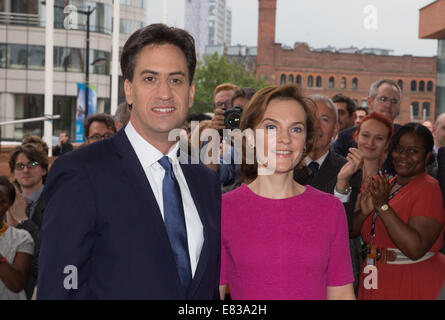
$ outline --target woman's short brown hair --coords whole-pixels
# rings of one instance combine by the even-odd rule
[[[315,106],[312,100],[302,95],[301,91],[297,85],[286,85],[284,86],[272,86],[266,87],[258,91],[251,99],[244,109],[240,121],[240,130],[252,129],[253,130],[258,126],[264,116],[267,108],[271,101],[276,99],[283,100],[293,100],[299,103],[304,110],[306,117],[306,137],[305,150],[300,161],[297,166],[298,168],[304,159],[312,150],[314,139],[314,131],[316,116]],[[243,162],[241,166],[242,176],[242,180],[246,182],[256,179],[257,175],[257,167],[256,155],[254,164],[247,164],[245,160],[246,156],[246,144],[244,139],[243,141],[242,151],[243,153]]]

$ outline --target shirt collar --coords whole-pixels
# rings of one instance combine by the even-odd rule
[[[26,197],[27,200],[33,202],[37,201],[40,197],[43,191],[44,187],[43,184],[37,191],[30,195]]]
[[[158,165],[158,161],[165,155],[142,137],[135,129],[130,121],[125,128],[125,132],[141,164],[144,169],[148,167],[153,166],[154,164]],[[179,147],[179,143],[175,143],[170,149],[167,155],[170,159],[173,165],[178,164],[177,152]]]
[[[305,159],[306,165],[308,165],[312,162],[314,161],[318,163],[319,165],[319,167],[321,167],[325,160],[329,152],[329,149],[327,152],[318,159],[315,160],[311,159],[308,155]]]

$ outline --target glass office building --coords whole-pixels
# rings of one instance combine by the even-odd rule
[[[111,78],[111,59],[113,15],[113,0],[94,1],[88,0],[54,0],[54,47],[53,104],[54,114],[60,114],[62,119],[54,120],[54,136],[58,136],[60,131],[67,131],[74,137],[77,83],[84,83],[86,68],[89,68],[89,85],[97,87],[98,105],[98,112],[110,112]],[[0,0],[0,122],[43,116],[44,112],[45,44],[45,26],[47,22],[45,15],[45,4],[39,0]],[[122,47],[131,33],[145,25],[145,1],[137,0],[120,0],[120,47]],[[33,122],[21,124],[1,126],[1,140],[19,141],[29,134],[43,135],[43,122]],[[89,57],[90,65],[86,67],[86,15],[79,13],[71,20],[72,28],[67,30],[64,24],[67,17],[63,10],[68,4],[80,10],[94,10],[90,17],[90,44]],[[124,100],[123,91],[119,91],[119,102]]]

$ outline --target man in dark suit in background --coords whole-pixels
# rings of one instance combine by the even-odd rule
[[[137,30],[126,42],[121,57],[121,63],[126,97],[131,113],[130,123],[112,137],[84,147],[56,160],[49,174],[46,192],[46,215],[43,223],[38,292],[38,299],[218,299],[220,259],[220,214],[221,194],[217,173],[201,165],[185,164],[179,161],[179,143],[167,139],[171,130],[181,127],[192,104],[195,90],[193,81],[196,59],[193,39],[186,31],[156,24]]]
[[[382,113],[388,117],[393,122],[398,115],[400,110],[400,104],[402,97],[402,91],[396,82],[390,79],[382,79],[371,84],[368,99],[368,108],[370,113],[374,111]],[[349,152],[349,148],[357,146],[353,138],[353,134],[357,130],[357,126],[344,130],[339,133],[338,137],[333,146],[335,152],[345,158]],[[394,123],[394,134],[400,127],[400,125]]]
[[[356,172],[349,181],[342,181],[337,179],[338,174],[342,168],[348,161],[343,157],[335,153],[331,148],[331,144],[339,129],[337,109],[331,99],[323,95],[314,95],[310,97],[316,104],[317,110],[317,120],[315,128],[315,134],[314,145],[312,150],[305,160],[307,166],[294,170],[294,179],[299,183],[303,185],[308,184],[321,191],[335,195],[344,205],[347,216],[349,229],[350,229],[354,208],[361,185],[361,171]],[[360,243],[359,239],[350,239],[351,256],[354,272],[355,281],[354,288],[358,285],[358,277],[360,270]]]

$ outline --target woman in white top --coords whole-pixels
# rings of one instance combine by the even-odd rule
[[[1,176],[0,179],[0,300],[26,300],[24,289],[30,269],[32,256],[34,251],[34,243],[32,238],[27,231],[8,226],[4,220],[4,216],[14,202],[16,194],[15,188],[9,181],[7,177]]]

